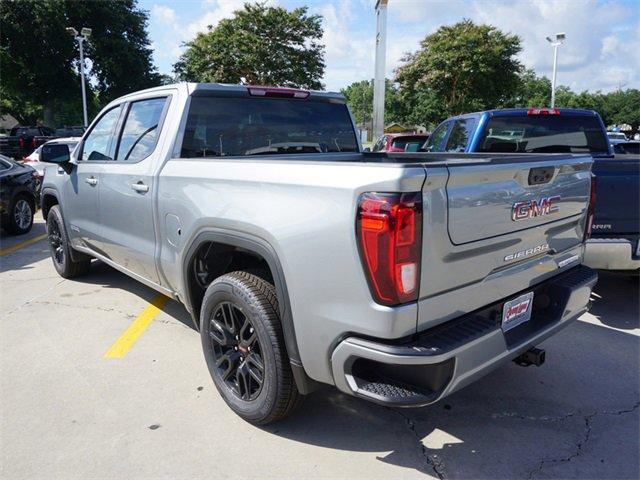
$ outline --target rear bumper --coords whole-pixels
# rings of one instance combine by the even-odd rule
[[[534,303],[531,320],[505,333],[500,328],[502,307],[509,298],[421,333],[409,342],[393,344],[355,337],[346,338],[335,349],[332,356],[332,366],[335,384],[343,392],[386,405],[399,406],[422,406],[430,404],[471,383],[506,361],[514,358],[552,335],[569,324],[587,310],[591,291],[597,281],[597,273],[588,267],[579,266],[530,289],[534,291]]]
[[[590,267],[595,269],[610,270],[636,270],[640,268],[640,257],[636,253],[638,246],[638,238],[626,237],[628,238],[593,238],[587,241],[585,249],[584,263]]]

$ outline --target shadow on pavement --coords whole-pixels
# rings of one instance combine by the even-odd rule
[[[578,321],[542,345],[548,353],[545,366],[523,368],[510,363],[470,386],[431,406],[419,409],[393,409],[379,406],[342,394],[333,388],[325,388],[309,396],[301,409],[288,420],[263,428],[267,432],[289,440],[323,448],[359,453],[375,453],[381,462],[440,478],[636,478],[639,470],[640,428],[638,421],[639,388],[638,379],[639,337],[626,331],[638,327],[638,286],[624,278],[603,274],[596,290],[598,296],[592,312],[604,324],[618,328],[622,331]],[[148,303],[158,295],[155,291],[100,262],[94,260],[90,273],[75,281],[130,291]],[[178,302],[168,302],[163,311],[193,329],[189,313]]]
[[[542,345],[547,351],[547,363],[541,367],[519,367],[511,362],[470,386],[431,406],[418,409],[390,409],[350,397],[328,388],[310,395],[304,405],[290,420],[265,428],[268,432],[296,441],[326,448],[360,452],[380,452],[379,461],[442,478],[637,478],[639,467],[640,438],[639,411],[639,337],[632,334],[578,321]],[[599,315],[627,328],[638,322],[636,311],[631,305],[633,284],[604,276],[601,280],[600,291],[605,292],[599,304]],[[605,296],[617,291],[623,306]]]
[[[621,329],[640,329],[640,283],[638,277],[615,273],[608,273],[604,271],[598,271],[599,279],[593,293],[593,303],[590,312],[606,325]]]
[[[121,289],[136,295],[148,303],[158,296],[158,292],[98,260],[94,260],[88,273],[73,280],[82,283],[96,285],[105,288]],[[169,301],[163,306],[162,311],[190,328],[195,329],[190,315],[182,304],[176,301]]]

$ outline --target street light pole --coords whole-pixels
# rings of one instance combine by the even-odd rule
[[[374,91],[373,106],[373,139],[374,141],[384,133],[384,116],[385,94],[386,44],[386,21],[388,0],[378,0],[375,7],[377,19],[376,46],[375,61]]]
[[[554,49],[553,70],[552,76],[551,97],[551,108],[555,108],[555,96],[556,86],[557,68],[557,64],[558,48],[563,42],[566,37],[565,33],[557,33],[554,40],[550,37],[546,37],[546,40],[552,45]]]
[[[80,59],[81,86],[82,90],[83,113],[84,127],[87,128],[88,126],[88,122],[87,107],[86,98],[85,75],[84,57],[83,50],[83,45],[84,39],[81,35],[76,38],[78,39]]]
[[[89,37],[91,35],[92,29],[83,27],[79,35],[77,30],[73,27],[69,27],[65,30],[71,34],[78,43],[79,47],[80,63],[81,84],[82,92],[83,113],[84,127],[87,129],[88,125],[87,104],[86,99],[85,72],[83,44]]]
[[[364,130],[366,136],[365,141],[368,141],[368,135],[366,135],[367,130],[366,127],[366,98],[367,88],[365,88],[364,90],[363,88],[362,103],[362,130],[363,132]],[[360,136],[362,141],[362,132]]]

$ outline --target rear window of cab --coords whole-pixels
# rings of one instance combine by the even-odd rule
[[[191,100],[180,154],[182,158],[314,153],[358,152],[359,148],[349,112],[346,104],[309,100],[292,100],[276,98],[194,96]]]
[[[532,153],[577,153],[608,154],[608,142],[598,118],[591,116],[547,115],[539,116],[500,116],[490,118],[478,145],[477,152]]]

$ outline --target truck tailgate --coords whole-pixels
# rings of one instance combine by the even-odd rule
[[[542,225],[582,214],[586,209],[589,197],[590,181],[589,170],[592,158],[566,156],[541,162],[529,161],[521,157],[500,159],[499,163],[486,158],[486,163],[450,166],[446,189],[448,200],[448,231],[452,242],[457,245],[493,237],[498,237],[518,231],[536,228]],[[581,240],[576,237],[576,244]]]
[[[594,227],[594,235],[638,234],[640,230],[640,206],[638,200],[640,193],[640,157],[631,155],[616,155],[615,159],[598,159],[594,162],[593,171],[596,176],[598,201],[596,203]]]
[[[427,175],[423,190],[423,238],[418,330],[430,327],[448,319],[470,312],[525,290],[563,270],[577,265],[582,257],[582,244],[590,191],[592,158],[588,155],[510,155],[476,156],[472,155],[424,163]]]

